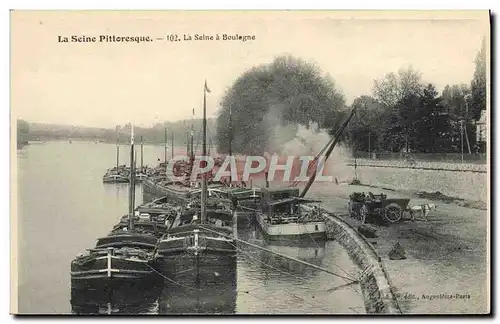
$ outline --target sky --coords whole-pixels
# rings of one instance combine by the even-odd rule
[[[361,12],[163,12],[133,11],[113,12],[16,11],[11,14],[11,109],[13,118],[21,118],[33,122],[103,127],[112,127],[132,122],[137,125],[150,126],[156,122],[169,121],[191,118],[193,107],[198,118],[202,115],[204,79],[212,91],[207,96],[207,116],[215,116],[223,94],[243,72],[255,65],[269,63],[278,55],[289,54],[314,63],[326,74],[330,75],[344,94],[348,105],[359,95],[371,94],[374,80],[409,65],[423,73],[423,81],[435,84],[439,92],[448,84],[470,83],[473,75],[475,58],[484,36],[489,40],[489,18],[487,12]],[[59,43],[57,37],[114,35],[119,36],[149,36],[154,39],[176,34],[182,39],[187,35],[255,35],[255,41],[185,41],[171,42],[160,40],[144,43]]]

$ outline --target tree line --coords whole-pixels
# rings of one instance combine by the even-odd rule
[[[269,138],[278,125],[295,124],[308,125],[313,122],[333,133],[349,110],[355,106],[358,110],[341,140],[355,151],[382,152],[460,153],[462,149],[467,153],[469,146],[472,152],[485,152],[485,144],[476,141],[476,122],[486,108],[486,49],[484,41],[476,57],[476,65],[470,84],[456,84],[446,85],[440,94],[433,83],[423,83],[421,72],[411,66],[404,67],[375,80],[372,93],[355,98],[351,106],[347,106],[343,95],[330,76],[324,74],[313,64],[291,56],[278,57],[271,63],[253,67],[242,74],[226,92],[220,103],[221,108],[217,120],[217,143],[220,151],[227,152],[231,137],[233,152],[248,154],[261,153],[270,150]]]
[[[28,135],[30,130],[29,123],[24,120],[18,118],[17,123],[17,147],[22,147],[28,143]]]
[[[114,128],[100,128],[79,126],[46,124],[38,123],[30,123],[22,119],[18,119],[17,124],[17,133],[18,141],[70,140],[78,140],[97,141],[115,143],[118,139],[120,143],[126,144],[130,142],[131,124],[118,125]],[[167,132],[167,141],[170,146],[173,135],[174,139],[174,145],[179,146],[186,145],[190,135],[191,125],[193,125],[193,131],[195,147],[201,147],[202,133],[201,135],[202,123],[202,119],[196,119],[192,120],[183,120],[175,122],[170,122],[158,123],[151,127],[134,126],[134,131],[136,143],[140,143],[141,137],[145,144],[165,144],[165,128]],[[209,146],[212,142],[215,147],[215,141],[211,139],[215,137],[215,119],[207,119],[207,123]]]

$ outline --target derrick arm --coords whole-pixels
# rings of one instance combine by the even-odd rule
[[[333,141],[331,141],[327,144],[328,148],[325,153],[325,158],[324,163],[331,154],[334,148],[337,144],[340,139],[340,136],[354,115],[356,109],[356,105],[350,112],[349,114],[341,125],[337,130],[333,137]],[[313,173],[301,194],[300,195],[301,198],[305,196],[313,183],[316,177],[317,171],[317,165],[314,169]],[[313,161],[314,164],[318,160],[319,156],[315,156],[317,157]]]

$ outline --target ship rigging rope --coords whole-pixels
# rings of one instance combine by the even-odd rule
[[[350,277],[355,278],[345,270],[343,269],[339,266],[335,264],[334,265],[345,274]],[[307,229],[306,227],[306,231],[309,235],[312,240],[318,248],[320,248],[319,244],[315,241],[313,237]],[[248,207],[238,206],[242,209],[243,209],[249,210],[255,212],[259,211],[257,209],[253,209]],[[306,226],[302,224],[304,227]]]
[[[230,244],[232,245],[240,252],[244,254],[248,257],[269,268],[280,272],[302,280],[306,280],[307,278],[299,276],[296,275],[288,271],[287,271],[277,268],[262,261],[253,256],[248,252],[235,246],[236,245]],[[342,278],[347,283],[333,288],[331,288],[325,291],[316,291],[320,293],[323,292],[329,292],[340,289],[344,287],[349,286],[354,292],[359,293],[359,291],[358,291],[352,287],[352,285],[357,283],[357,281],[353,281]],[[264,287],[259,287],[252,289],[244,292],[248,293],[262,288]],[[348,276],[352,276],[350,274],[344,271]]]
[[[296,275],[288,271],[283,270],[268,264],[260,260],[253,256],[248,252],[240,248],[239,248],[233,244],[230,244],[233,246],[240,252],[244,254],[248,257],[265,266],[269,267],[269,268],[280,272],[294,277],[303,280],[307,279],[306,278],[299,276]]]
[[[307,233],[310,237],[310,238],[314,243],[317,247],[318,248],[320,248],[319,244],[316,241],[309,231],[308,231],[306,226],[302,223],[300,224],[303,226]],[[335,264],[334,265],[345,274],[352,277],[352,275],[347,272],[347,271],[343,269],[339,266]]]
[[[149,265],[147,263],[146,266],[153,270],[155,272],[162,277],[167,280],[184,288],[197,291],[201,291],[201,289],[199,289],[191,287],[184,285],[183,284],[169,278],[158,271]]]
[[[273,251],[252,243],[233,237],[229,235],[223,234],[219,232],[212,230],[203,226],[198,226],[201,228],[207,230],[207,231],[216,233],[219,235],[234,239],[235,240],[241,243],[263,250],[272,254],[274,254],[306,265],[319,270],[349,281],[357,282],[360,280],[353,278],[349,278],[338,274],[329,270],[301,260],[275,252]]]

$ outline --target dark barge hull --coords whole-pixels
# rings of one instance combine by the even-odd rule
[[[173,281],[164,280],[164,288],[158,302],[159,306],[158,313],[163,315],[192,314],[234,314],[236,309],[237,289],[237,279],[236,262],[229,265],[222,265],[201,269],[207,274],[201,277],[194,271],[189,271],[180,269],[176,272],[172,270],[169,278]],[[207,275],[211,270],[212,276]]]
[[[188,191],[171,190],[171,189],[158,185],[154,183],[151,180],[147,179],[142,182],[143,190],[143,194],[145,197],[145,201],[148,201],[154,199],[165,197],[165,196],[172,200],[172,202],[179,203],[186,203],[190,197],[190,192]]]
[[[115,282],[131,280],[148,280],[157,275],[152,265],[153,261],[153,252],[159,239],[153,235],[130,232],[118,232],[98,239],[95,249],[91,250],[89,254],[78,257],[71,262],[71,280],[74,287],[81,288],[85,287],[91,289],[93,285],[111,284]]]
[[[129,282],[148,282],[155,279],[158,275],[154,270],[151,261],[127,259],[113,256],[110,261],[106,255],[93,258],[89,256],[88,261],[82,262],[73,261],[71,265],[71,280],[72,288],[77,289],[95,289],[104,285],[107,286],[120,285]]]
[[[150,233],[158,238],[165,234],[167,230],[167,228],[164,223],[146,222],[138,222],[134,224],[134,228],[137,230],[142,230],[142,231]],[[113,227],[113,230],[116,231],[129,226],[128,221],[121,221]],[[154,248],[155,245],[151,245],[149,242],[148,247]],[[155,244],[157,243],[153,243],[151,244]]]
[[[173,283],[173,278],[185,273],[187,277],[183,280],[188,281],[187,285],[192,286],[197,284],[204,285],[210,285],[218,283],[224,278],[229,276],[236,269],[237,259],[236,255],[228,255],[224,256],[203,254],[195,255],[189,253],[185,253],[174,256],[157,258],[155,266],[156,270],[163,275],[164,283]]]
[[[98,239],[96,246],[96,248],[119,247],[133,247],[140,248],[148,250],[152,250],[155,248],[158,241],[158,238],[152,235],[139,235],[124,233],[119,233],[111,235]]]
[[[173,232],[175,236],[160,240],[156,251],[155,260],[155,268],[167,277],[177,274],[183,271],[194,271],[197,277],[192,280],[200,280],[204,283],[209,283],[217,279],[218,276],[236,267],[237,255],[236,243],[234,239],[228,238],[229,231],[223,231],[220,227],[221,236],[213,233],[212,231],[217,229],[217,227],[207,224],[200,226],[194,224],[176,228]]]
[[[80,282],[75,286],[71,286],[71,306],[73,314],[83,315],[114,314],[153,314],[157,312],[157,301],[163,288],[163,281],[159,275],[156,279],[140,280],[115,280],[108,283],[93,284],[89,286],[85,286]]]

